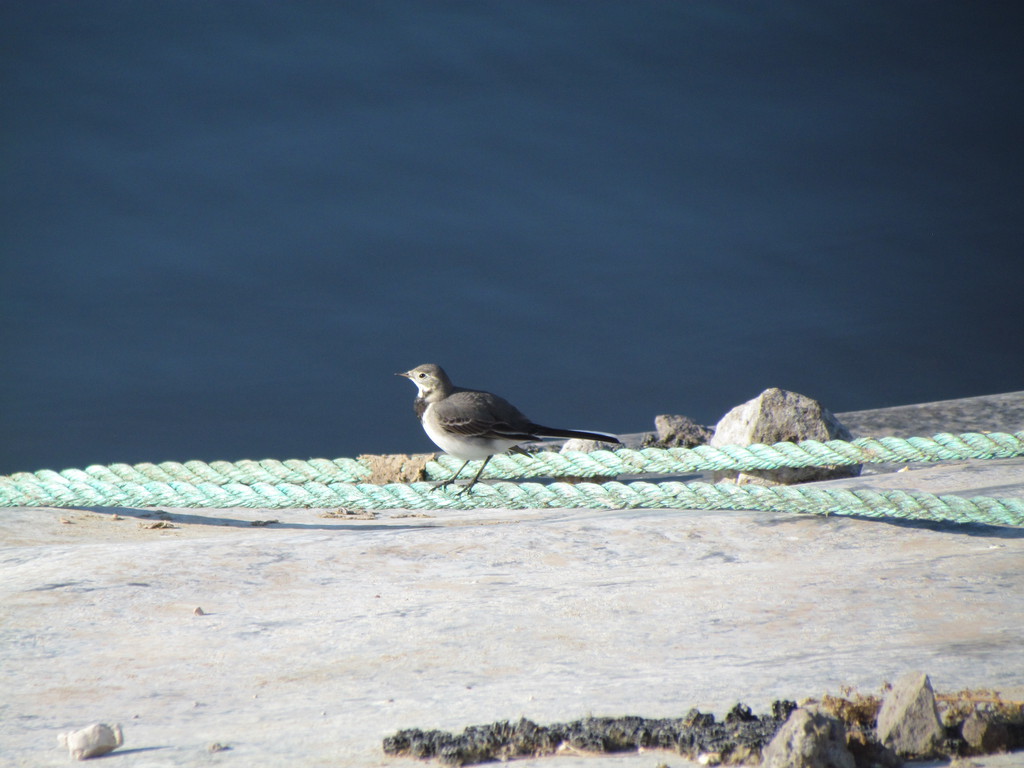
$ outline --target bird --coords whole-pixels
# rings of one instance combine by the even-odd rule
[[[434,487],[441,488],[454,482],[471,460],[484,459],[483,463],[471,481],[460,492],[467,492],[477,483],[487,464],[495,454],[511,451],[525,453],[518,444],[542,438],[576,438],[601,442],[622,443],[617,436],[607,433],[547,427],[534,423],[508,401],[494,393],[455,386],[442,368],[435,364],[425,364],[395,375],[408,378],[418,389],[414,405],[415,412],[429,438],[444,452],[465,462],[450,478]]]

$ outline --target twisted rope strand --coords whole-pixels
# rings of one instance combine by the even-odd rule
[[[527,456],[509,454],[494,456],[482,477],[497,479],[538,476],[551,477],[600,477],[641,474],[684,474],[702,471],[774,469],[784,467],[833,466],[879,463],[927,462],[960,459],[1006,458],[1024,455],[1024,432],[1012,433],[967,433],[959,435],[941,433],[931,438],[862,438],[849,442],[841,441],[762,444],[739,446],[680,448],[557,453],[542,452]],[[359,482],[373,475],[369,465],[352,458],[277,461],[273,459],[206,462],[201,461],[98,465],[61,471],[43,470],[33,473],[16,473],[0,480],[34,482],[32,478],[55,483],[74,480],[88,482],[90,478],[108,483],[129,482],[144,484],[151,481],[226,484],[333,482]],[[426,464],[426,475],[433,479],[447,478],[462,462],[444,455]]]
[[[223,485],[238,483],[250,485],[257,482],[276,483],[330,482],[335,481],[356,482],[371,477],[372,469],[355,459],[341,458],[333,460],[321,459],[279,461],[271,459],[257,461],[243,460],[235,462],[215,461],[208,463],[196,460],[184,462],[143,463],[132,465],[117,463],[106,466],[92,465],[83,469],[67,469],[58,473],[51,470],[41,470],[34,473],[16,473],[0,480],[25,481],[32,477],[59,483],[62,479],[88,482],[88,477],[108,483],[129,482],[142,484],[153,481],[170,483],[176,481],[193,484],[208,483]]]
[[[898,491],[856,491],[805,486],[775,486],[666,482],[550,484],[501,482],[476,486],[471,494],[436,490],[432,483],[394,484],[387,485],[307,482],[302,484],[225,484],[152,481],[142,484],[121,481],[115,484],[62,478],[62,482],[33,484],[0,479],[0,491],[6,501],[18,506],[82,506],[226,508],[243,507],[272,509],[350,507],[367,509],[596,508],[616,509],[627,508],[722,509],[849,515],[1024,525],[1024,499],[973,498]]]
[[[440,493],[427,483],[377,485],[357,482],[371,476],[371,469],[356,459],[276,461],[200,462],[96,466],[59,472],[48,470],[0,477],[0,506],[246,507],[276,509],[348,506],[369,509],[571,508],[575,507],[632,508],[753,509],[982,522],[1024,525],[1024,500],[930,495],[921,493],[830,490],[808,486],[765,487],[670,482],[517,484],[504,482],[476,486],[471,494]],[[932,438],[863,438],[852,441],[810,441],[764,445],[600,451],[587,454],[542,452],[531,456],[500,455],[493,458],[485,477],[546,476],[593,477],[626,474],[682,474],[696,471],[915,462],[1024,456],[1024,433],[940,433]],[[447,477],[461,462],[444,455],[426,466],[428,476]]]
[[[809,441],[712,447],[705,445],[692,448],[599,450],[589,453],[567,452],[541,452],[528,455],[506,454],[493,457],[482,477],[498,479],[538,476],[549,477],[600,477],[641,474],[685,474],[703,471],[750,470],[769,470],[785,467],[844,466],[871,463],[931,462],[964,459],[1009,458],[1024,455],[1024,432],[1011,433],[967,433],[959,435],[940,433],[931,438],[860,438],[853,441]],[[446,479],[463,463],[445,454],[426,464],[425,472],[432,479]]]

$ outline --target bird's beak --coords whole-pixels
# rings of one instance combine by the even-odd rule
[[[410,376],[409,372],[398,372],[400,373],[396,373],[393,375],[409,378]]]

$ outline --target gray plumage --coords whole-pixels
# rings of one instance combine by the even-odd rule
[[[572,438],[619,443],[619,438],[610,434],[548,427],[534,423],[508,401],[492,393],[455,386],[441,367],[433,364],[425,364],[398,375],[408,378],[417,386],[418,392],[414,405],[415,411],[429,437],[445,452],[466,462],[476,459],[484,459],[484,463],[466,489],[475,484],[491,456],[513,449],[520,443],[547,437],[558,438]],[[452,482],[465,466],[465,462],[456,474],[441,486]]]

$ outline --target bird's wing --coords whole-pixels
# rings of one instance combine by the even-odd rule
[[[489,393],[466,390],[456,392],[433,406],[434,415],[446,430],[465,436],[512,440],[528,440],[535,439],[535,435],[529,430],[531,423],[521,412],[502,398]]]

